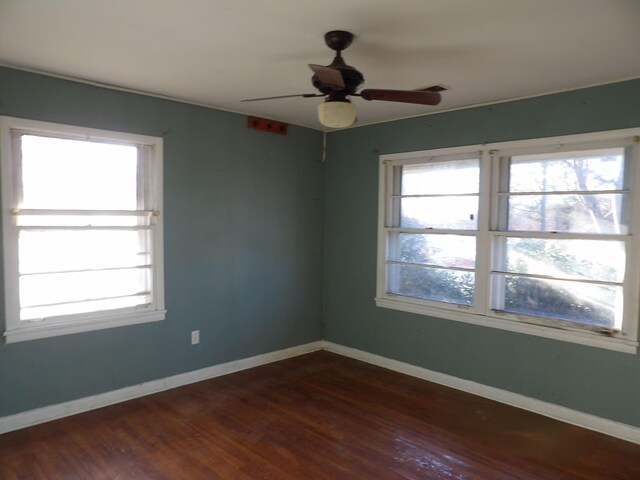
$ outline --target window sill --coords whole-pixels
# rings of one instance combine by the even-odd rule
[[[396,300],[390,297],[375,298],[376,306],[439,318],[526,334],[600,348],[636,355],[639,343],[636,341],[607,336],[593,332],[567,330],[526,323],[462,311],[451,310]]]
[[[5,331],[4,335],[6,343],[13,343],[46,338],[118,327],[152,322],[164,320],[166,315],[166,310],[156,310],[143,312],[113,315],[106,316],[95,319],[87,319],[64,323],[50,324],[43,324],[35,323],[28,325]]]

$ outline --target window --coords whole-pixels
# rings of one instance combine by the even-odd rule
[[[444,157],[425,163],[400,165],[394,168],[394,191],[390,197],[388,238],[389,254],[387,261],[389,292],[398,295],[461,305],[472,305],[474,296],[476,243],[478,218],[480,165],[478,158],[461,159]],[[451,184],[452,177],[457,180]]]
[[[12,342],[164,319],[161,203],[162,139],[158,138],[2,117],[0,123],[2,154],[3,223],[6,325],[5,338]]]
[[[639,281],[637,268],[640,206],[638,200],[639,129],[382,156],[380,174],[378,287],[376,303],[380,306],[629,352],[637,351]]]

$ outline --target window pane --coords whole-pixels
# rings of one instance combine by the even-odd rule
[[[147,215],[110,215],[32,215],[19,214],[16,217],[17,226],[147,226],[151,224],[151,217]]]
[[[479,159],[470,159],[468,160],[460,160],[428,163],[416,165],[406,165],[402,167],[402,195],[445,194],[479,193]]]
[[[501,266],[498,261],[503,254],[496,255],[495,270],[504,270],[514,273],[524,273],[551,276],[561,278],[571,278],[611,282],[622,282],[624,278],[626,256],[624,242],[616,241],[578,240],[570,239],[556,240],[552,239],[508,238],[505,242],[506,246],[503,253],[505,258]]]
[[[23,198],[21,208],[30,209],[91,209],[133,210],[137,208],[137,147],[103,143],[26,135],[21,138],[22,154],[22,168]]]
[[[559,319],[584,324],[596,325],[611,328],[620,328],[622,315],[622,287],[605,285],[588,284],[569,281],[528,278],[522,276],[493,274],[493,287],[499,291],[504,290],[504,306],[493,305],[492,307],[514,313]]]
[[[625,234],[629,231],[622,217],[623,203],[626,198],[626,194],[572,195],[556,194],[558,195],[531,195],[513,196],[509,198],[508,217],[508,229],[518,231],[546,231],[585,233]]]
[[[547,154],[513,156],[510,163],[510,192],[590,191],[607,190],[619,190],[624,188],[624,148],[614,148],[572,152],[563,152]]]
[[[475,268],[475,262],[476,246],[475,237],[456,235],[440,235],[400,233],[398,237],[398,248],[397,253],[391,253],[391,259],[409,263],[429,264],[447,267],[456,267]]]
[[[68,304],[26,308],[21,310],[21,320],[31,320],[63,315],[68,315],[116,309],[129,307],[133,307],[150,303],[151,299],[149,295],[139,295],[134,296],[110,299],[88,301]]]
[[[59,230],[29,230],[19,232],[19,270],[21,274],[30,273],[60,272],[64,271],[130,267],[150,264],[150,256],[148,247],[149,231],[104,230],[73,231]]]
[[[397,265],[388,265],[389,285],[389,293],[443,302],[466,305],[472,305],[474,292],[474,273],[440,268],[421,267]]]
[[[446,196],[438,197],[401,198],[401,218],[400,227],[417,228],[458,229],[473,230],[477,229],[478,205],[478,196]]]
[[[150,268],[143,268],[65,273],[20,276],[20,302],[22,307],[39,306],[43,305],[82,301],[112,297],[135,295],[149,290],[150,280]]]

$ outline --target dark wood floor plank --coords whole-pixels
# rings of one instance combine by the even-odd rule
[[[27,479],[172,479],[294,480],[299,479],[415,480],[422,479],[449,480],[640,480],[640,445],[636,445],[468,394],[325,352],[317,352],[108,407],[0,436],[0,480]]]

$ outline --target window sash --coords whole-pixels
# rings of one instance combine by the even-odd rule
[[[521,235],[516,237],[504,232],[492,234],[493,264],[489,274],[490,290],[489,314],[506,317],[513,321],[521,321],[549,325],[555,323],[563,328],[570,324],[572,329],[594,331],[624,333],[624,312],[620,307],[620,302],[629,303],[629,291],[624,292],[627,298],[624,300],[617,295],[606,302],[607,298],[600,298],[608,289],[612,292],[621,289],[627,290],[628,286],[624,281],[633,275],[628,273],[628,253],[631,248],[631,238],[619,236],[616,240],[599,236],[598,241],[603,241],[620,244],[625,253],[624,274],[615,278],[598,278],[596,274],[580,275],[585,270],[580,270],[572,275],[563,271],[552,271],[561,267],[550,263],[545,265],[545,272],[516,269],[509,269],[504,258],[507,254],[506,238],[515,238],[537,240],[542,236]],[[537,310],[535,303],[528,309],[520,305],[535,301],[535,291],[531,290],[532,297],[521,298],[518,304],[511,308],[506,307],[504,303],[508,300],[507,289],[507,281],[509,277],[512,281],[531,282],[531,286],[541,290],[544,297],[544,289],[554,284],[556,289],[564,286],[566,295],[570,295],[572,290],[592,290],[588,296],[577,297],[575,303],[564,305],[564,314],[568,318],[563,318],[560,313],[554,314],[553,310],[561,305],[547,305],[545,310]],[[558,240],[557,235],[543,235],[542,240]],[[567,240],[584,240],[574,235]],[[581,311],[580,316],[571,310]],[[610,313],[605,316],[607,309],[611,309]],[[595,314],[599,309],[601,317]],[[576,320],[571,320],[572,315]]]
[[[153,263],[150,252],[152,247],[152,225],[134,227],[121,227],[99,226],[95,227],[37,226],[18,227],[19,257],[22,260],[25,253],[20,249],[27,248],[29,244],[23,245],[22,233],[42,234],[41,238],[31,236],[31,245],[36,241],[35,249],[42,241],[53,241],[55,246],[51,252],[59,260],[52,263],[38,256],[32,257],[26,268],[21,261],[18,280],[20,287],[20,321],[42,321],[48,318],[55,321],[51,316],[68,316],[75,311],[80,315],[92,310],[79,311],[78,303],[92,304],[99,307],[98,311],[121,309],[123,301],[113,302],[113,307],[109,308],[108,302],[98,302],[99,300],[133,298],[144,294],[145,298],[130,307],[139,307],[143,305],[151,304],[154,292],[152,287]],[[38,288],[51,290],[69,280],[74,290],[90,281],[104,281],[115,274],[126,275],[118,283],[130,282],[128,294],[100,294],[113,288],[113,279],[97,291],[87,292],[87,297],[64,300],[58,296],[47,302],[35,304],[25,303],[26,299],[34,295],[38,296]],[[55,238],[48,237],[47,232],[56,235],[63,234],[57,241],[75,242],[70,247],[75,249],[72,255],[68,247],[59,250],[60,244],[55,244]],[[101,242],[109,242],[103,247],[83,248],[82,242]],[[48,278],[53,277],[60,279],[46,288]],[[101,256],[92,250],[106,247]],[[43,316],[34,316],[34,311],[41,311]],[[40,308],[54,305],[55,309]],[[86,277],[86,281],[81,281],[80,277]],[[98,237],[93,236],[92,232],[98,233]],[[64,310],[63,305],[68,305],[68,309]],[[93,261],[99,257],[103,261]],[[140,272],[132,277],[134,271]],[[126,234],[130,231],[134,236]]]
[[[378,284],[384,294],[392,296],[401,296],[409,301],[417,299],[422,303],[450,309],[466,309],[477,310],[477,298],[469,304],[463,303],[444,302],[422,298],[406,296],[392,292],[399,285],[398,270],[397,266],[405,266],[445,272],[451,272],[452,275],[468,273],[473,274],[475,287],[477,291],[477,275],[476,268],[470,268],[423,263],[419,264],[392,260],[391,250],[397,251],[398,236],[403,233],[437,235],[457,235],[473,238],[476,244],[476,250],[474,263],[477,263],[479,218],[474,218],[477,228],[454,228],[432,227],[416,228],[401,226],[401,200],[405,198],[477,198],[479,211],[486,195],[482,195],[483,170],[481,164],[488,161],[488,157],[483,159],[477,152],[466,152],[462,155],[434,156],[426,159],[420,158],[390,162],[381,169],[381,180],[385,186],[385,194],[380,198],[384,209],[383,215],[385,224],[380,234],[386,247],[384,254],[384,266],[378,272],[379,277]],[[461,160],[477,160],[480,177],[478,187],[480,191],[449,194],[401,194],[402,188],[402,167],[406,165],[437,163]]]

